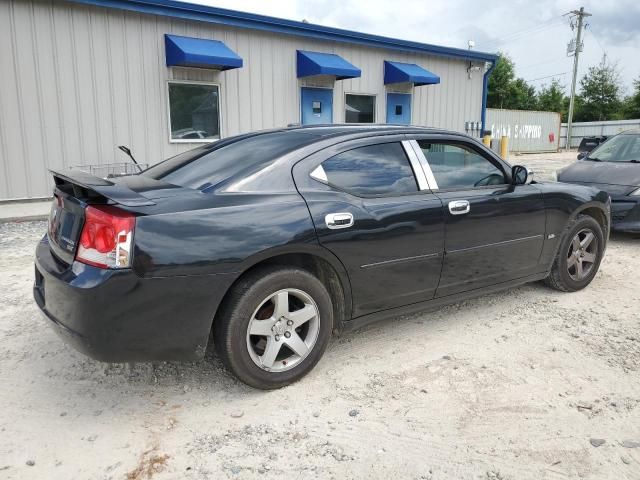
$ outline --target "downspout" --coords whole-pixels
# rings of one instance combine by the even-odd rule
[[[496,60],[493,60],[490,68],[484,73],[483,80],[482,108],[481,113],[481,137],[483,136],[486,128],[486,109],[488,89],[488,80],[489,76],[495,67],[496,65]]]

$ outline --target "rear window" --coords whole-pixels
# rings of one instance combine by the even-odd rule
[[[313,141],[315,137],[309,135],[288,131],[261,134],[236,140],[223,140],[213,146],[207,145],[190,150],[162,162],[144,171],[141,175],[183,187],[201,190],[208,190],[231,178],[246,177],[266,167],[283,155]]]

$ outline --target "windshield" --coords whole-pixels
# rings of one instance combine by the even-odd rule
[[[588,155],[587,159],[609,162],[629,162],[635,160],[640,160],[640,134],[621,134],[611,138],[596,148]]]
[[[261,134],[239,139],[222,140],[214,146],[209,145],[196,148],[178,155],[145,170],[141,175],[164,181],[172,184],[204,191],[211,189],[222,182],[239,175],[243,177],[248,176],[264,168],[283,155],[313,141],[314,137],[299,133],[288,131],[273,132]]]

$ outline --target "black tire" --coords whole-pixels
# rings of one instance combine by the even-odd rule
[[[557,290],[565,292],[574,292],[582,289],[589,285],[595,276],[602,260],[605,245],[604,240],[604,236],[600,224],[592,217],[585,215],[579,215],[569,226],[556,255],[550,274],[545,280],[546,285]],[[571,277],[569,265],[569,254],[574,237],[580,232],[589,231],[593,232],[597,241],[597,246],[594,250],[596,257],[589,272],[582,278],[578,280]]]
[[[288,267],[264,267],[242,277],[229,293],[214,321],[213,334],[216,352],[228,370],[243,382],[253,387],[266,390],[279,388],[297,381],[311,371],[321,358],[329,342],[333,328],[333,308],[330,296],[323,284],[309,272],[301,269]],[[247,328],[254,313],[266,298],[278,291],[292,288],[305,292],[315,303],[319,312],[319,331],[314,345],[306,356],[290,370],[279,372],[267,371],[259,367],[252,358],[247,343]]]

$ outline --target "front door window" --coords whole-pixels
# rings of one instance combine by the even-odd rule
[[[465,189],[493,185],[502,185],[507,183],[504,172],[490,161],[468,146],[456,144],[438,143],[432,143],[427,140],[420,140],[418,143],[433,173],[439,189]]]

